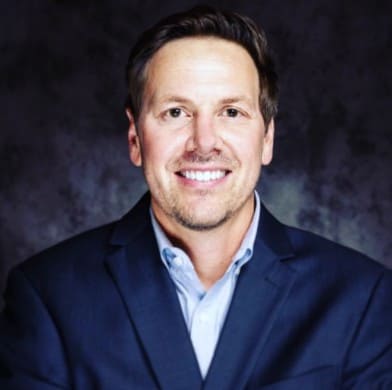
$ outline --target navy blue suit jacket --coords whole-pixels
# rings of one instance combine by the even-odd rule
[[[196,390],[285,389],[392,389],[392,291],[391,272],[361,255],[309,233],[282,225],[263,207],[252,260],[243,267],[208,375],[202,380],[173,283],[160,260],[148,213],[149,199],[146,195],[134,209],[119,221],[83,234],[46,251],[15,268],[10,274],[5,296],[6,306],[0,321],[0,388],[16,390],[93,389],[123,390],[136,389]]]

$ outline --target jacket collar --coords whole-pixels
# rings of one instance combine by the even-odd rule
[[[148,191],[141,198],[134,207],[118,221],[112,234],[110,241],[112,245],[119,246],[126,245],[143,230],[151,226],[148,212],[150,205],[150,195]],[[268,210],[260,201],[260,221],[258,229],[257,239],[262,241],[264,246],[268,247],[279,259],[288,258],[293,256],[293,249],[286,233],[286,226],[280,223]]]
[[[151,364],[153,375],[162,389],[179,390],[187,388],[200,389],[202,385],[202,380],[197,362],[178,300],[175,287],[160,258],[148,211],[149,207],[149,195],[145,194],[134,208],[117,223],[111,236],[112,251],[106,260],[108,269],[119,292],[129,315],[130,325],[134,327]]]
[[[146,194],[131,211],[116,224],[111,239],[113,250],[107,259],[108,268],[125,304],[129,317],[137,332],[149,359],[155,376],[162,389],[178,390],[186,388],[213,390],[220,388],[244,388],[260,353],[265,353],[266,340],[278,331],[272,326],[280,311],[285,304],[295,277],[295,272],[284,260],[294,256],[285,228],[261,204],[261,218],[255,243],[253,259],[242,268],[232,300],[210,368],[203,385],[197,362],[176,294],[175,287],[159,257],[159,253],[148,212],[150,201],[149,194]]]
[[[288,262],[283,261],[294,257],[293,249],[286,232],[286,227],[276,220],[261,203],[261,211],[259,227],[254,247],[254,252],[252,260],[245,264],[241,271],[232,300],[208,374],[205,380],[203,390],[213,390],[218,388],[227,389],[246,388],[257,361],[263,355],[272,355],[272,351],[268,351],[268,339],[272,338],[280,331],[274,325],[281,311],[288,303],[289,295],[296,276],[295,270],[291,268]]]

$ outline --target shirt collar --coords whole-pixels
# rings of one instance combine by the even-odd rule
[[[257,191],[254,191],[255,201],[255,208],[251,223],[238,250],[233,258],[233,261],[227,271],[228,273],[235,264],[237,269],[241,268],[243,264],[250,260],[253,254],[253,249],[259,223],[260,215],[260,199]],[[153,229],[157,242],[161,259],[167,268],[171,268],[169,263],[175,255],[180,253],[184,256],[189,257],[180,248],[173,246],[156,219],[150,205],[150,215]]]

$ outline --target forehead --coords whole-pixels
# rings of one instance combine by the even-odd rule
[[[146,78],[145,91],[147,95],[172,92],[166,89],[181,89],[185,92],[189,89],[193,91],[202,90],[203,86],[210,88],[229,88],[256,89],[257,94],[259,86],[257,70],[253,60],[245,48],[234,42],[214,37],[190,37],[170,41],[158,50],[151,59],[146,68]]]

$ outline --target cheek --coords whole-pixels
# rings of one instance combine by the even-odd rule
[[[145,133],[143,141],[143,154],[146,164],[154,165],[158,169],[164,168],[166,164],[178,156],[179,152],[181,149],[180,143],[178,137],[176,135],[167,133],[163,134],[161,129],[156,131],[152,131]]]
[[[234,151],[238,158],[244,162],[249,161],[250,165],[256,163],[256,161],[261,163],[261,159],[263,144],[263,140],[260,133],[259,135],[260,130],[256,129],[251,129],[247,131],[239,134],[231,135],[229,143],[233,147]]]

